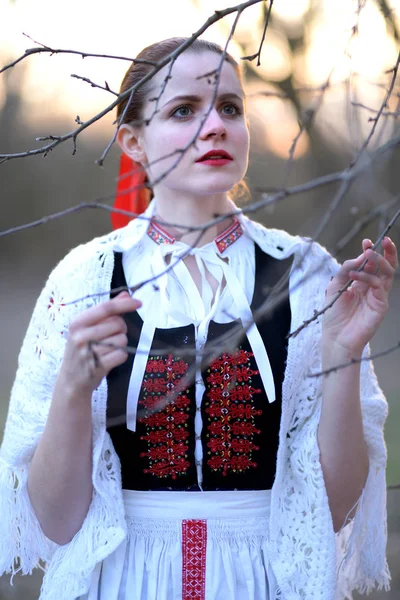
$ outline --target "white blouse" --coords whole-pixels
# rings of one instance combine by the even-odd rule
[[[235,222],[212,241],[201,247],[192,247],[173,238],[155,223],[150,222],[148,229],[136,244],[123,254],[123,266],[127,284],[131,289],[144,281],[152,280],[135,291],[134,296],[143,302],[138,312],[143,321],[143,325],[138,344],[129,384],[127,402],[127,428],[136,431],[137,404],[148,358],[156,327],[165,329],[193,324],[195,332],[196,356],[196,404],[195,433],[196,439],[195,454],[198,482],[201,489],[203,451],[201,441],[202,421],[200,408],[205,388],[201,372],[201,360],[207,337],[209,324],[212,319],[219,323],[226,323],[237,319],[241,320],[256,360],[269,402],[275,401],[275,389],[271,367],[263,341],[253,318],[250,306],[255,286],[255,254],[254,241],[244,232],[239,221]],[[194,257],[201,276],[201,294],[182,258],[189,255]],[[207,272],[218,282],[215,295],[207,278]]]

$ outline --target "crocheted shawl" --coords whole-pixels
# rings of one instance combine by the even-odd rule
[[[29,574],[35,567],[42,565],[46,571],[39,600],[70,600],[87,592],[94,566],[115,550],[127,534],[121,488],[120,464],[106,429],[107,383],[105,377],[92,396],[93,434],[93,497],[88,513],[80,530],[68,545],[58,546],[44,535],[31,507],[27,490],[27,479],[30,462],[45,425],[56,377],[62,361],[69,323],[78,313],[106,299],[109,293],[114,261],[114,251],[125,251],[142,236],[153,210],[151,205],[143,217],[131,222],[124,228],[75,248],[54,269],[38,299],[19,357],[19,366],[13,387],[3,443],[0,452],[0,575],[5,572]],[[270,534],[271,538],[271,561],[278,585],[278,600],[331,600],[352,597],[351,590],[367,593],[375,587],[388,589],[390,576],[386,560],[386,450],[382,428],[387,415],[387,403],[379,387],[370,360],[362,364],[361,398],[364,429],[370,460],[369,474],[353,520],[338,533],[334,532],[321,466],[317,434],[322,399],[321,378],[309,378],[310,374],[321,370],[320,348],[321,324],[317,319],[295,337],[290,337],[284,383],[276,476],[272,491]],[[325,288],[339,265],[319,244],[276,230],[269,229],[243,216],[239,216],[243,228],[263,250],[278,259],[295,255],[290,277],[291,327],[292,332],[323,305]]]

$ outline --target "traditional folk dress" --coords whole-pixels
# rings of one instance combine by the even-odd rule
[[[176,598],[292,600],[308,599],[335,600],[351,597],[351,591],[388,587],[389,575],[386,560],[385,446],[382,433],[387,407],[370,362],[362,364],[361,397],[365,437],[369,451],[370,471],[354,519],[335,536],[319,458],[317,432],[321,403],[321,379],[309,377],[321,368],[319,345],[322,324],[315,320],[298,337],[285,337],[323,305],[324,290],[339,266],[319,244],[275,230],[269,230],[239,214],[235,223],[211,244],[191,250],[203,279],[201,296],[180,257],[189,249],[146,220],[154,213],[155,200],[143,216],[121,230],[74,249],[53,271],[38,301],[20,355],[0,459],[0,570],[29,572],[41,560],[48,564],[39,600]],[[81,311],[102,301],[111,288],[125,281],[130,286],[166,272],[134,294],[144,303],[137,313],[126,315],[129,343],[138,349],[93,392],[93,496],[87,517],[72,542],[60,547],[46,538],[31,508],[26,483],[30,461],[46,422],[54,384],[63,357],[69,322]],[[207,281],[209,272],[219,284],[214,296]]]
[[[144,251],[138,268],[137,247],[125,255],[116,253],[112,289],[127,285],[125,269],[131,288],[173,265],[162,281],[156,280],[157,290],[151,288],[135,294],[143,300],[142,309],[125,316],[128,328],[128,344],[138,350],[125,363],[111,372],[108,378],[108,430],[121,463],[125,505],[128,522],[128,539],[95,572],[88,600],[206,600],[276,600],[275,580],[268,556],[268,525],[271,489],[275,474],[281,407],[281,394],[290,321],[288,278],[292,260],[279,261],[264,253],[244,232],[237,220],[212,242],[195,250],[169,236],[159,225],[151,223],[141,243]],[[284,298],[267,317],[246,332],[244,328],[280,280]],[[179,258],[187,253],[194,256],[202,277],[200,294],[185,264]],[[214,297],[206,275],[208,270],[219,283]],[[258,365],[263,363],[266,387],[263,383]],[[264,390],[270,386],[270,399]]]

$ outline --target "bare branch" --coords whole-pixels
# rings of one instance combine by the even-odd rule
[[[392,75],[391,80],[383,101],[377,113],[376,117],[373,118],[373,125],[371,129],[369,134],[365,140],[357,155],[350,165],[351,168],[356,162],[358,162],[371,140],[374,134],[379,120],[384,110],[388,106],[388,102],[394,87],[400,62],[400,50],[395,64],[392,70]]]
[[[86,77],[80,76],[76,74],[71,74],[71,77],[74,78],[78,79],[87,83],[91,85],[90,86],[94,88],[98,88],[108,92],[116,96],[120,96],[119,95],[118,93],[113,91],[109,86],[107,82],[106,81],[104,86],[95,83],[88,78]]]
[[[88,127],[102,118],[111,111],[123,100],[132,96],[134,92],[142,86],[167,64],[174,60],[190,46],[192,42],[205,32],[209,27],[226,16],[235,12],[239,14],[248,7],[264,0],[249,0],[233,7],[229,7],[220,11],[215,11],[214,15],[208,18],[206,22],[189,38],[174,51],[158,62],[149,73],[144,76],[139,82],[123,93],[119,95],[118,99],[113,102],[100,112],[88,120],[82,123],[77,129],[62,136],[48,136],[43,139],[51,139],[51,143],[36,149],[28,151],[10,154],[0,154],[0,164],[8,160],[34,155],[42,154],[45,156],[53,149],[61,143],[71,139],[75,141],[78,135]],[[100,166],[103,164],[105,156],[116,137],[116,133],[108,146],[105,152],[98,162]],[[52,49],[45,46],[42,48],[34,49],[36,54],[39,51],[53,53],[57,53]],[[70,53],[78,53],[75,51],[66,51]],[[25,55],[16,61],[17,62],[26,56]]]
[[[379,112],[379,110],[374,109],[363,104],[359,102],[351,102],[351,104],[355,107],[361,108],[377,115]],[[396,117],[396,118],[400,116],[400,112],[396,111],[383,111],[380,116],[386,117],[391,117],[389,116]],[[375,118],[370,118],[367,120],[371,121],[375,121]]]
[[[112,59],[148,64],[154,66],[155,63],[151,61],[141,59],[137,59],[121,56],[103,54],[99,54],[80,51],[67,49],[58,49],[52,48],[34,40],[31,37],[24,33],[24,35],[40,46],[41,47],[27,49],[24,54],[12,62],[0,69],[0,74],[13,67],[26,58],[33,55],[46,53],[51,55],[58,54],[73,54],[81,56],[83,59],[88,57]]]
[[[262,35],[258,51],[253,55],[246,56],[242,57],[242,61],[243,60],[253,61],[256,57],[257,59],[257,67],[261,65],[261,53],[265,38],[269,22],[272,9],[273,3],[274,0],[270,0],[270,2],[266,16]]]
[[[277,191],[273,194],[263,193],[261,200],[253,202],[239,210],[231,213],[222,217],[218,216],[202,227],[195,226],[186,228],[188,232],[197,230],[215,225],[228,216],[235,216],[240,213],[247,214],[251,214],[256,212],[262,208],[277,202],[285,198],[326,186],[339,181],[353,180],[365,170],[370,167],[368,163],[361,163],[348,170],[335,172],[330,174],[321,176],[301,184]],[[74,212],[89,208],[90,209],[96,208],[136,218],[143,219],[143,215],[138,215],[132,212],[114,208],[103,203],[105,201],[114,199],[114,193],[93,202],[85,202],[19,226],[0,231],[0,238],[27,229],[41,225]],[[400,144],[400,135],[390,140],[371,154],[371,160],[376,160],[382,155]],[[183,227],[171,221],[167,224],[174,227],[178,226]],[[126,192],[127,194],[132,189],[136,189],[144,186],[135,186]]]
[[[290,175],[291,168],[293,163],[295,151],[298,143],[304,131],[310,130],[316,115],[322,105],[326,91],[330,87],[332,77],[336,69],[336,65],[333,65],[325,82],[319,88],[320,93],[313,106],[307,108],[304,112],[303,117],[299,122],[299,131],[293,140],[290,148],[285,168],[283,180],[283,185],[286,185]],[[352,27],[351,32],[344,49],[344,54],[348,54],[348,49],[353,38],[356,34],[358,27],[358,22],[362,8],[364,7],[364,4],[360,2],[357,9],[357,21],[356,26]],[[331,213],[328,218],[328,222],[330,219]],[[337,206],[339,205],[340,201],[338,201]],[[347,190],[345,190],[344,195]]]
[[[380,205],[379,205],[369,212],[362,218],[357,221],[352,227],[335,245],[335,253],[342,251],[360,232],[376,218],[386,213],[400,201],[400,194],[392,198]]]
[[[333,372],[336,372],[351,365],[374,360],[381,357],[385,356],[399,349],[400,349],[400,341],[393,346],[382,351],[372,354],[368,356],[356,359],[352,359],[345,363],[339,364],[328,369],[320,372],[308,375],[309,378],[319,377],[328,375]]]
[[[318,311],[314,311],[314,314],[312,318],[305,320],[301,326],[297,328],[294,332],[290,333],[289,337],[295,337],[306,327],[312,322],[318,318],[326,312],[330,308],[331,308],[338,299],[350,286],[354,282],[350,278],[347,283],[341,288],[333,298],[322,310]],[[379,236],[374,244],[371,249],[376,250],[379,246],[382,240],[386,235],[400,215],[400,208],[390,221],[384,230]],[[367,262],[366,258],[356,271],[359,272],[363,270]]]

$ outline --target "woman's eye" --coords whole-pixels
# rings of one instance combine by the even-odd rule
[[[180,118],[185,118],[191,115],[192,111],[190,107],[185,105],[177,107],[173,112],[172,115],[173,116]]]
[[[234,116],[238,114],[239,114],[239,110],[237,106],[233,104],[225,104],[222,109],[224,113],[225,114],[229,116]]]

